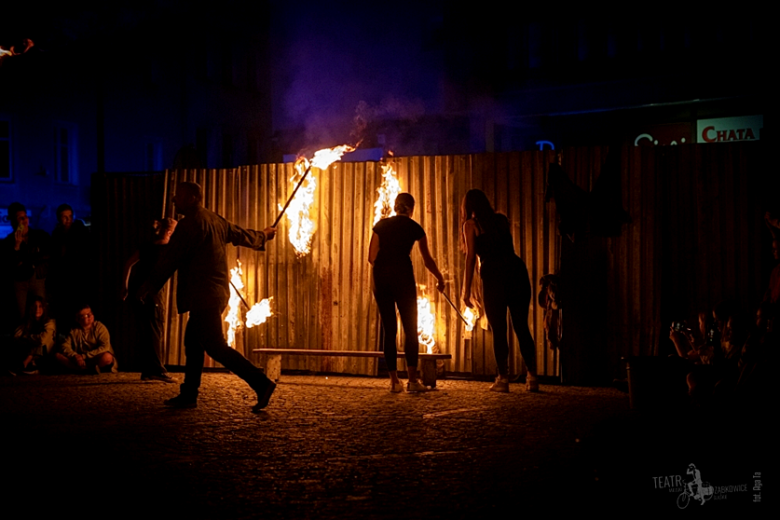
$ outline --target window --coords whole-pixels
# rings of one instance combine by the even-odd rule
[[[10,122],[9,120],[0,119],[0,181],[8,181],[12,180],[11,160]]]
[[[77,166],[76,142],[77,134],[75,125],[67,123],[59,123],[55,125],[54,134],[55,155],[54,153],[56,178],[58,182],[69,184],[77,184]]]

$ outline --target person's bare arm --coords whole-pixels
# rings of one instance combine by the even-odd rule
[[[368,262],[373,265],[378,255],[380,248],[380,244],[379,237],[376,232],[373,232],[369,247],[368,258]]]
[[[675,347],[678,356],[685,359],[698,360],[698,355],[687,337],[682,332],[672,329],[669,336]]]
[[[462,299],[466,307],[473,308],[474,304],[471,300],[471,290],[476,262],[475,240],[476,236],[476,226],[473,220],[469,220],[464,223],[463,230],[464,240],[466,247],[466,263],[462,293]]]
[[[418,247],[423,258],[426,269],[436,277],[437,281],[437,288],[440,292],[444,290],[445,283],[443,277],[430,253],[427,241],[427,236],[423,236],[418,242]]]

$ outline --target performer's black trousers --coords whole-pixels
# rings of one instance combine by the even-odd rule
[[[184,337],[186,361],[185,372],[185,380],[181,387],[182,394],[196,396],[200,385],[203,366],[205,357],[204,352],[244,380],[256,391],[261,391],[271,382],[265,374],[237,351],[228,346],[222,331],[222,309],[218,308],[191,310]]]
[[[507,307],[511,316],[513,328],[518,339],[520,352],[529,371],[536,372],[536,359],[535,344],[528,325],[528,315],[532,292],[527,269],[521,258],[512,256],[483,263],[480,272],[483,283],[483,292],[485,312],[493,333],[494,353],[499,374],[503,376],[508,376],[508,358],[509,350],[507,334]]]
[[[141,302],[134,303],[133,307],[136,319],[138,339],[138,354],[142,375],[161,375],[167,373],[162,360],[163,355],[164,307],[158,296],[145,303]]]
[[[374,293],[382,323],[383,335],[383,348],[388,371],[397,371],[397,356],[396,343],[397,329],[396,306],[400,315],[404,333],[404,349],[407,366],[418,367],[417,298],[417,292],[413,274],[407,273],[389,276],[374,269]]]

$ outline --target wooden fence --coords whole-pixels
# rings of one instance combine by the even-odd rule
[[[414,217],[426,231],[432,253],[446,279],[448,294],[458,303],[465,264],[459,241],[461,199],[469,188],[483,189],[497,210],[509,216],[516,252],[526,263],[535,293],[529,314],[540,374],[577,384],[619,375],[622,355],[658,354],[668,335],[663,326],[665,277],[687,276],[673,287],[689,295],[686,312],[702,304],[704,285],[707,300],[728,295],[730,288],[739,288],[740,300],[750,304],[760,292],[766,267],[761,263],[759,191],[749,183],[749,172],[758,159],[758,148],[747,145],[693,145],[670,148],[627,148],[619,149],[623,206],[633,219],[616,238],[587,237],[574,243],[558,235],[555,205],[544,201],[547,167],[558,159],[571,180],[586,190],[591,189],[605,162],[608,148],[597,147],[538,152],[395,158],[392,163],[403,186],[417,201]],[[371,291],[367,252],[381,172],[380,163],[339,163],[325,171],[313,170],[318,184],[313,211],[317,226],[310,254],[298,258],[288,241],[286,219],[264,253],[229,246],[229,265],[240,259],[244,274],[244,295],[250,303],[273,295],[273,316],[267,324],[238,332],[236,348],[257,362],[252,347],[378,350],[379,320]],[[163,181],[145,186],[156,191],[140,204],[152,204],[151,214],[173,216],[170,198],[178,181],[193,180],[204,186],[204,205],[243,227],[261,229],[270,224],[291,191],[292,164],[272,164],[220,170],[168,170]],[[417,252],[412,252],[417,282],[428,286],[426,294],[434,303],[437,349],[454,355],[447,370],[481,377],[496,373],[489,332],[477,327],[469,339],[455,313],[437,291]],[[120,262],[133,251],[138,233],[126,229],[121,208],[139,205],[128,197],[123,178],[107,177],[100,189],[115,217],[105,225],[104,261]],[[539,277],[559,270],[569,285],[562,354],[544,344],[543,311],[536,303]],[[292,357],[284,361],[284,368],[365,374],[375,374],[377,361],[344,358]],[[169,294],[167,364],[183,365],[183,321],[176,313],[171,290]],[[687,266],[733,256],[743,259],[736,264],[724,259],[719,280]],[[694,238],[699,244],[717,235],[717,244],[682,257],[680,247]],[[521,374],[524,369],[514,337],[510,334],[510,370]],[[713,184],[703,180],[715,176],[721,188],[713,202]],[[129,239],[116,235],[123,229]],[[155,201],[164,199],[164,208]]]

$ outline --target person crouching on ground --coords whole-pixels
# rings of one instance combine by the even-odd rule
[[[59,364],[70,370],[80,373],[109,371],[116,372],[116,359],[110,343],[110,338],[107,327],[95,319],[90,306],[84,305],[76,312],[77,327],[73,328],[61,346],[61,352],[56,353],[56,358]]]
[[[45,299],[35,295],[29,302],[25,319],[17,328],[14,334],[13,347],[10,353],[11,357],[8,369],[13,372],[19,371],[24,374],[32,375],[38,373],[38,364],[41,359],[53,350],[56,331],[55,321],[49,318]]]

